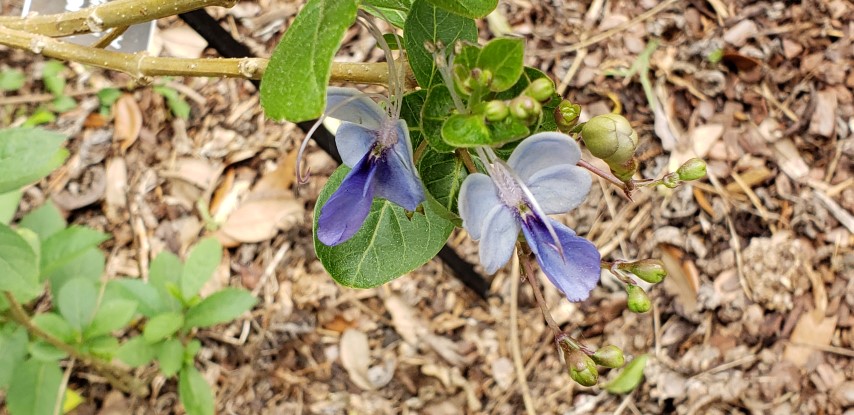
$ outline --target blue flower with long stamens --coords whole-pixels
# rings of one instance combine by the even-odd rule
[[[569,212],[584,200],[591,186],[591,179],[588,173],[576,166],[581,154],[578,144],[564,133],[546,132],[533,135],[519,144],[506,163],[484,151],[479,151],[490,175],[475,173],[466,177],[459,194],[459,210],[464,227],[474,240],[479,240],[480,261],[487,273],[493,274],[511,258],[520,230],[523,234],[546,276],[570,301],[583,301],[598,282],[600,275],[600,254],[591,242],[576,235],[572,229],[545,215]]]
[[[414,211],[425,198],[424,190],[414,166],[411,143],[406,123],[397,116],[391,116],[363,93],[353,89],[330,87],[327,94],[327,107],[326,116],[343,121],[336,132],[336,144],[344,164],[352,169],[337,189],[321,209],[318,221],[317,237],[324,245],[331,246],[340,244],[351,238],[362,226],[370,210],[373,199],[377,197],[386,199],[410,211]]]

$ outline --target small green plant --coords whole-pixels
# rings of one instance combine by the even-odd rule
[[[84,365],[102,374],[117,388],[139,395],[147,394],[147,381],[133,378],[125,366],[113,364],[114,358],[131,367],[139,367],[155,361],[161,374],[167,377],[177,376],[180,399],[188,414],[211,414],[215,411],[212,390],[195,366],[195,357],[202,345],[193,335],[197,330],[232,320],[251,308],[257,300],[249,293],[237,288],[225,288],[203,298],[198,294],[220,263],[222,248],[215,239],[204,239],[192,248],[183,263],[175,254],[163,252],[152,261],[147,282],[133,278],[118,278],[104,282],[105,257],[98,246],[110,238],[108,234],[86,227],[68,225],[57,208],[48,203],[26,214],[16,223],[11,223],[21,194],[21,187],[45,176],[64,161],[69,153],[61,147],[66,138],[58,134],[34,128],[0,130],[0,276],[0,390],[5,390],[10,415],[48,415],[81,400],[77,393],[65,388],[60,361],[70,370],[76,365]],[[37,303],[39,312],[31,311]]]

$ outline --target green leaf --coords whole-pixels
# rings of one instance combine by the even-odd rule
[[[459,15],[475,19],[484,17],[494,10],[497,6],[498,0],[428,0],[431,4]]]
[[[214,400],[213,393],[210,386],[197,369],[191,365],[187,365],[179,372],[179,397],[188,415],[210,415],[214,413]]]
[[[0,194],[0,224],[8,225],[14,217],[17,210],[23,192],[19,189],[14,190]]]
[[[207,327],[233,320],[240,315],[254,306],[257,300],[252,294],[244,290],[233,288],[226,288],[211,295],[192,307],[187,311],[184,326],[185,330],[194,327]]]
[[[189,117],[191,108],[187,102],[175,89],[162,85],[154,86],[154,91],[163,96],[166,100],[167,105],[174,116],[184,119],[188,119]]]
[[[132,367],[140,367],[150,362],[155,357],[156,347],[147,343],[143,336],[137,336],[121,345],[115,355],[118,359]]]
[[[108,282],[105,292],[105,298],[120,298],[137,303],[138,311],[143,315],[150,318],[164,311],[175,311],[173,310],[166,310],[162,303],[160,295],[155,287],[138,279],[119,278]]]
[[[493,77],[492,81],[489,85],[490,90],[496,92],[507,90],[515,84],[523,73],[524,63],[524,40],[511,38],[498,38],[491,41],[484,46],[479,55],[476,66],[484,70],[488,70],[492,72]]]
[[[635,389],[641,382],[643,378],[643,373],[648,360],[648,355],[644,354],[635,358],[629,363],[626,366],[619,375],[605,386],[605,389],[614,394],[623,394],[628,393]]]
[[[24,215],[19,224],[22,227],[27,228],[35,232],[43,242],[51,235],[64,229],[67,225],[65,220],[61,213],[51,201],[48,202]]]
[[[453,214],[457,214],[457,196],[463,181],[468,174],[467,170],[460,157],[453,153],[440,153],[427,147],[418,163],[418,169],[423,183],[428,192],[434,197],[439,204]]]
[[[42,79],[46,89],[54,96],[60,96],[64,95],[64,91],[66,84],[66,80],[63,74],[66,68],[62,62],[54,60],[45,62],[42,75]]]
[[[431,87],[435,83],[443,83],[437,71],[436,64],[432,53],[425,48],[425,42],[429,42],[434,44],[438,41],[451,48],[457,40],[477,41],[477,27],[474,21],[439,8],[431,4],[426,0],[414,0],[404,27],[404,43],[407,51],[409,62],[418,83],[424,89]]]
[[[9,386],[15,367],[23,360],[27,353],[28,339],[26,328],[19,326],[15,326],[10,324],[0,329],[0,361],[0,390],[6,390]]]
[[[445,121],[441,130],[441,134],[444,141],[451,146],[471,148],[480,146],[489,145],[492,141],[489,129],[487,128],[483,114],[472,114],[468,115],[454,114]]]
[[[405,20],[411,6],[413,0],[362,0],[360,8],[382,20],[384,20],[399,28],[404,28]]]
[[[288,29],[273,53],[262,78],[261,91],[261,103],[267,116],[276,120],[284,119],[294,122],[306,121],[317,117],[323,112],[326,102],[326,90],[331,74],[332,59],[339,47],[347,28],[354,22],[357,9],[355,0],[309,0]]]
[[[100,107],[110,107],[120,98],[122,93],[120,89],[116,88],[104,88],[99,90],[96,95],[99,101]]]
[[[421,133],[431,147],[438,152],[443,153],[449,153],[454,152],[455,148],[446,143],[442,138],[442,128],[445,121],[455,109],[455,105],[450,92],[445,85],[439,84],[431,88],[428,93],[424,102],[421,112]]]
[[[75,278],[68,281],[60,290],[56,300],[57,306],[61,314],[76,331],[82,332],[89,324],[93,319],[98,299],[98,291],[95,285],[92,281],[82,278]]]
[[[20,89],[24,85],[26,78],[22,70],[16,69],[8,69],[0,72],[0,90],[5,91],[16,91]]]
[[[44,241],[42,245],[41,260],[41,274],[47,275],[52,273],[86,252],[89,248],[96,247],[101,243],[109,239],[110,235],[89,228],[77,226],[72,226],[54,234]]]
[[[99,281],[105,270],[105,255],[97,248],[89,248],[80,254],[52,272],[41,277],[49,281],[52,294],[56,297],[66,282],[75,278],[80,278],[95,282]]]
[[[10,415],[53,415],[57,402],[61,398],[62,372],[57,363],[32,360],[28,360],[16,368],[6,397]]]
[[[38,340],[37,341],[31,342],[28,347],[28,351],[32,358],[33,359],[45,362],[54,362],[68,357],[67,353],[44,341]]]
[[[75,335],[75,328],[61,316],[55,313],[50,312],[38,314],[32,318],[32,321],[35,326],[50,334],[66,343],[70,343],[74,341]]]
[[[428,201],[422,204],[423,212],[421,207],[410,215],[401,207],[382,199],[375,199],[370,212],[363,226],[350,240],[333,247],[325,246],[316,237],[316,222],[322,207],[337,188],[350,169],[341,165],[331,177],[319,195],[314,214],[315,249],[318,258],[329,273],[339,284],[350,287],[367,288],[379,286],[419,267],[434,257],[444,244],[455,226],[442,215],[441,208]]]
[[[418,90],[404,95],[402,102],[400,118],[406,121],[410,134],[410,138],[413,149],[417,149],[423,140],[420,123],[421,123],[421,112],[428,93],[426,90]]]
[[[84,338],[91,338],[108,334],[125,326],[132,320],[137,308],[137,302],[132,300],[124,299],[111,299],[113,300],[103,302],[97,310],[91,323],[84,332]]]
[[[44,107],[38,107],[25,121],[22,126],[25,127],[33,127],[54,122],[56,119],[56,114]]]
[[[53,110],[59,113],[67,112],[77,107],[77,102],[71,97],[63,95],[58,96],[53,100],[52,105]]]
[[[511,116],[509,116],[500,122],[491,122],[487,123],[492,145],[499,145],[524,138],[530,136],[530,130],[525,123]],[[546,118],[550,117],[550,113],[544,111],[545,117]]]
[[[205,238],[193,247],[189,253],[183,268],[180,281],[181,293],[184,299],[188,300],[197,294],[202,287],[212,276],[221,261],[222,255],[222,247],[216,238]]]
[[[184,348],[180,340],[172,338],[167,340],[160,344],[157,353],[157,360],[159,364],[161,373],[166,377],[170,377],[177,373],[183,364],[184,358]]]
[[[148,321],[143,331],[143,337],[148,344],[152,344],[171,336],[177,332],[184,325],[184,317],[182,314],[175,312],[166,312],[158,315]]]
[[[160,298],[160,302],[166,311],[177,311],[183,309],[179,299],[172,295],[169,286],[177,287],[180,283],[184,265],[178,257],[172,253],[167,251],[163,251],[153,260],[150,266],[149,277],[150,284],[155,288]]]
[[[91,354],[106,360],[111,360],[117,353],[120,347],[118,339],[110,335],[106,335],[87,339],[81,346],[81,352]]]
[[[68,156],[68,151],[61,147],[66,138],[65,136],[57,133],[35,128],[14,128],[0,130],[0,193],[5,193],[39,180],[61,165]]]
[[[36,255],[26,240],[16,232],[7,226],[0,224],[0,291],[9,291],[19,299],[27,301],[31,299],[41,291],[41,287],[38,281],[38,268]]]
[[[184,351],[184,361],[185,365],[192,365],[194,361],[196,355],[201,349],[201,343],[198,339],[193,339],[188,342]]]

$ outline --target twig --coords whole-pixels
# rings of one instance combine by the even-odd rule
[[[92,44],[92,47],[102,49],[108,47],[115,40],[119,37],[126,32],[129,26],[121,26],[113,29],[103,37],[99,38],[96,42]]]
[[[153,0],[116,0],[76,11],[49,15],[40,15],[28,17],[0,17],[0,24],[11,29],[16,29],[51,37],[61,37],[78,34],[104,31],[108,29],[138,24],[211,6],[232,7],[236,4],[238,0],[185,0],[175,1]]]
[[[261,79],[268,63],[268,59],[258,58],[195,59],[147,56],[143,54],[128,54],[64,42],[45,36],[12,29],[0,24],[0,45],[27,50],[49,57],[93,66],[125,73],[139,80],[145,80],[149,77],[160,76],[229,77],[251,79]],[[333,62],[331,81],[376,84],[387,85],[388,77],[387,64],[383,62],[366,63]],[[411,86],[410,69],[404,65],[407,70],[407,86]]]
[[[529,387],[528,386],[520,347],[518,325],[518,297],[520,277],[519,256],[514,256],[511,271],[511,287],[510,310],[510,317],[511,321],[510,328],[510,346],[519,388],[528,415],[535,415],[536,413]]]
[[[22,306],[12,294],[8,292],[2,292],[9,306],[9,315],[14,321],[25,328],[28,332],[85,364],[94,368],[116,382],[111,382],[116,388],[142,396],[146,395],[148,391],[143,391],[144,386],[139,385],[132,377],[106,362],[102,361],[80,352],[75,348],[43,330],[34,324],[25,311]]]

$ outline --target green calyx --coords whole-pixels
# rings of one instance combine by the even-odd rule
[[[597,116],[590,119],[583,127],[581,135],[586,147],[595,156],[603,160],[611,166],[625,163],[633,157],[638,141],[638,136],[636,132],[631,126],[628,120],[620,115],[611,113]]]
[[[568,134],[576,127],[582,110],[580,105],[574,104],[567,100],[562,100],[554,110],[554,115],[557,126],[560,131]]]
[[[629,272],[646,282],[653,284],[661,282],[667,275],[663,262],[655,259],[644,259],[633,262],[623,263],[619,265],[619,269]]]
[[[651,308],[651,300],[645,291],[640,287],[636,285],[627,285],[626,288],[628,296],[627,299],[627,306],[629,310],[635,313],[647,313]]]
[[[583,352],[579,350],[574,350],[569,352],[565,352],[566,365],[571,378],[580,385],[588,387],[596,385],[599,376],[595,361]]]
[[[692,158],[684,163],[677,169],[676,173],[679,179],[683,181],[689,181],[703,179],[706,175],[706,164],[702,159],[696,158]]]
[[[591,357],[594,362],[602,366],[610,368],[618,368],[623,366],[625,362],[624,354],[620,348],[614,345],[607,345],[597,350]]]

